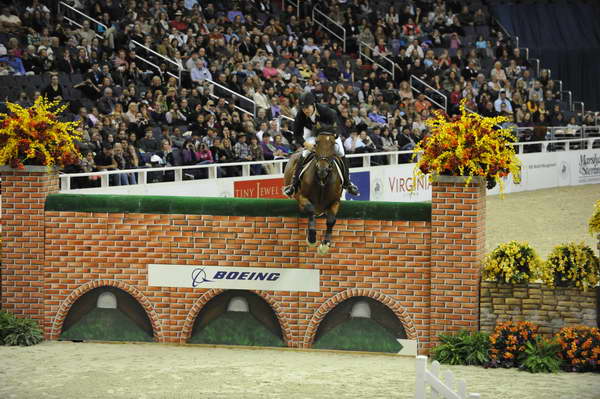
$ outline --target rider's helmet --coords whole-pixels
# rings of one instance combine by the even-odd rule
[[[301,95],[299,100],[300,102],[300,106],[301,108],[305,108],[311,105],[314,105],[316,101],[314,95],[310,92],[306,92]]]

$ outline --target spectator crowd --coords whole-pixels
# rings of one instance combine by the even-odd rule
[[[446,97],[448,114],[455,114],[462,99],[469,109],[487,116],[506,115],[513,127],[576,126],[595,123],[593,114],[579,115],[565,111],[560,85],[544,69],[538,75],[521,49],[515,47],[493,22],[483,4],[446,0],[397,1],[373,0],[337,0],[301,1],[299,11],[289,4],[267,0],[225,0],[220,2],[193,0],[71,0],[59,8],[58,3],[27,0],[3,7],[0,17],[0,83],[19,76],[40,83],[15,94],[11,100],[28,106],[37,95],[69,102],[72,120],[80,120],[84,139],[78,144],[85,157],[73,171],[130,170],[145,166],[206,164],[286,159],[296,148],[291,131],[301,93],[309,91],[338,112],[347,154],[412,149],[428,132],[424,122]],[[345,45],[312,20],[313,6],[345,28],[347,35]],[[136,184],[136,174],[129,172],[113,176],[111,184]],[[218,176],[239,176],[239,167],[226,166],[217,168]],[[252,166],[252,174],[274,173],[275,169],[268,164]],[[194,179],[207,177],[203,169],[189,169],[184,178]],[[151,180],[171,180],[174,174],[152,172]],[[99,184],[93,176],[77,184],[87,187]]]

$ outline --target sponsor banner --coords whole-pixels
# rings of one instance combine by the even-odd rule
[[[344,191],[344,200],[357,200],[366,201],[370,200],[371,196],[371,179],[369,171],[362,171],[360,172],[356,172],[350,173],[350,180],[358,187],[360,194],[359,196],[354,196]]]
[[[272,178],[270,179],[261,179],[242,181],[235,181],[233,187],[234,197],[239,198],[286,198],[282,191],[283,191],[283,178]]]
[[[373,189],[372,200],[400,202],[418,202],[431,200],[431,186],[427,177],[422,176],[416,179],[413,177],[414,164],[403,164],[399,165],[372,169],[372,185]]]
[[[584,150],[586,151],[568,152],[563,152],[560,163],[566,165],[571,185],[576,185],[600,183],[600,150]]]
[[[193,266],[149,264],[148,269],[148,286],[161,287],[202,288],[265,290],[271,291],[320,292],[320,270],[237,267]]]

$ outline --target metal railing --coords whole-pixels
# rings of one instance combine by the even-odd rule
[[[166,74],[173,77],[178,80],[179,85],[181,85],[183,66],[169,58],[136,41],[137,40],[131,40],[130,43],[136,51],[136,59],[139,59],[156,68],[161,71],[160,67],[148,59],[143,57],[139,54],[137,49],[140,48],[155,57],[165,62],[173,67],[177,70],[177,75],[174,74],[167,70]]]
[[[314,6],[312,12],[312,17],[313,21],[324,29],[331,33],[331,35],[343,42],[342,43],[343,47],[343,52],[346,53],[346,29],[340,24],[319,10]],[[332,28],[339,29],[337,33],[332,30]],[[320,19],[316,19],[317,15]],[[329,26],[325,23],[328,22]]]
[[[377,65],[381,69],[388,73],[392,77],[392,81],[395,77],[395,67],[396,65],[393,60],[388,57],[384,56],[379,57],[376,59],[372,57],[374,49],[364,42],[359,40],[359,55],[364,58],[368,60],[373,64]],[[364,47],[371,51],[368,53],[364,51]],[[383,65],[382,60],[388,64],[387,67]]]
[[[214,88],[215,86],[224,91],[230,94],[234,98],[238,99],[238,104],[236,104],[235,99],[233,102],[234,108],[240,111],[253,116],[257,116],[257,109],[256,102],[253,100],[226,87],[218,83],[208,79],[205,80],[210,86],[210,96],[215,99],[224,98],[214,94]],[[250,110],[243,107],[242,101],[250,107]],[[230,102],[226,97],[225,101],[228,105]]]
[[[540,72],[540,60],[536,58],[529,58],[528,60],[529,62],[533,62],[535,65],[535,75],[538,79],[539,78]]]
[[[445,111],[447,111],[448,103],[447,96],[424,81],[420,79],[414,75],[411,75],[409,81],[412,90],[416,91],[417,93],[424,94],[427,99],[434,104]],[[435,93],[439,96],[438,100],[433,99],[428,93]]]
[[[580,107],[580,112],[582,117],[584,116],[585,110],[585,106],[584,102],[580,101],[573,101],[571,111],[573,112],[577,112],[576,109],[576,105],[579,105]]]
[[[568,109],[571,110],[573,109],[572,92],[569,90],[561,90],[560,95],[561,102],[562,101],[564,101],[564,95],[562,94],[566,94],[568,97]]]
[[[87,20],[96,25],[102,27],[105,32],[108,28],[105,24],[89,16],[76,8],[61,1],[58,4],[58,14],[63,16],[64,18],[69,24],[78,26],[80,28],[83,26],[82,23],[78,22],[74,19],[76,15],[77,16]],[[100,40],[104,38],[103,34],[98,33],[97,27],[94,31],[96,35]]]

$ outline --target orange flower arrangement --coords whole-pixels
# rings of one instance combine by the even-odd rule
[[[491,345],[490,352],[490,357],[491,361],[485,366],[490,367],[514,367],[519,365],[520,358],[525,351],[527,342],[535,343],[536,335],[537,337],[538,326],[530,322],[522,321],[517,322],[507,321],[508,322],[497,323],[494,334],[490,335],[490,341]]]
[[[0,165],[9,165],[14,168],[23,169],[25,164],[45,166],[55,166],[63,167],[77,161],[81,156],[75,145],[75,140],[80,139],[82,135],[77,129],[79,122],[63,122],[58,119],[60,114],[66,109],[68,105],[60,105],[58,101],[50,101],[43,97],[38,97],[32,107],[26,108],[14,103],[6,102],[10,114],[0,113]]]
[[[417,163],[415,169],[416,176],[429,174],[431,179],[438,175],[468,176],[466,183],[469,184],[473,177],[480,176],[488,180],[488,187],[493,187],[497,182],[503,192],[504,184],[503,179],[512,173],[515,183],[520,182],[520,162],[516,156],[514,147],[509,144],[516,139],[508,129],[496,129],[497,124],[507,121],[506,117],[483,117],[467,110],[464,99],[460,104],[461,115],[450,118],[438,111],[434,111],[435,117],[427,120],[425,124],[431,128],[431,135],[421,140],[414,150],[413,159],[417,157]]]
[[[557,340],[561,348],[559,353],[559,357],[564,360],[564,367],[566,371],[575,371],[579,372],[588,371],[600,371],[600,329],[586,326],[576,326],[574,327],[564,327],[556,334]]]

